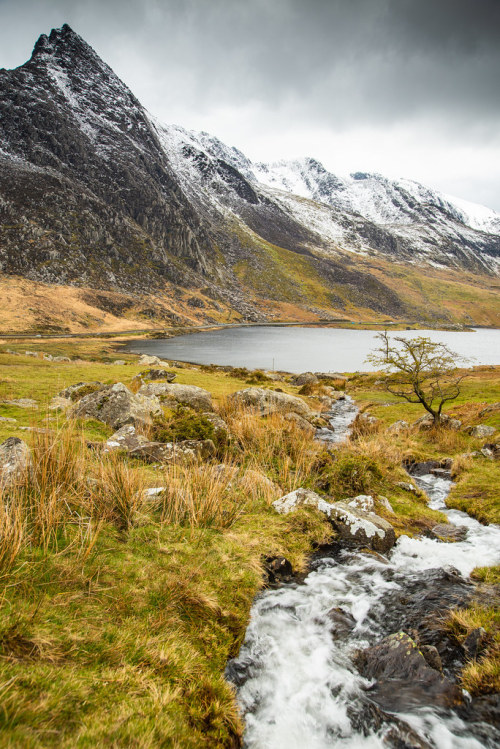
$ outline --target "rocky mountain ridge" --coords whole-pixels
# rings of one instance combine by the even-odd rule
[[[417,273],[422,264],[463,277],[465,271],[483,280],[473,284],[486,289],[498,273],[500,253],[500,221],[497,214],[478,211],[472,216],[437,193],[409,181],[393,182],[377,175],[354,175],[349,181],[338,178],[312,159],[274,165],[253,164],[245,155],[206,133],[193,133],[176,126],[164,126],[149,115],[132,93],[82,38],[66,25],[39,38],[29,61],[15,70],[0,70],[0,269],[7,276],[13,275],[48,284],[62,284],[129,295],[131,299],[162,296],[185,317],[188,297],[206,320],[231,315],[247,320],[292,317],[384,316],[397,319],[427,315],[431,319],[454,319],[453,313],[423,299],[409,299],[388,276],[384,263],[399,263]]]

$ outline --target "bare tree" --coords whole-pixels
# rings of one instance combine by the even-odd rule
[[[459,396],[461,383],[466,376],[458,371],[457,364],[467,360],[450,350],[444,343],[434,342],[425,337],[417,337],[410,339],[397,336],[390,339],[387,330],[377,336],[381,341],[381,346],[366,357],[370,363],[383,369],[387,375],[385,382],[386,389],[394,395],[403,398],[411,403],[420,403],[432,416],[435,424],[440,424],[443,405]]]

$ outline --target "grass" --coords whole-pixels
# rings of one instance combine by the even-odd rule
[[[238,407],[228,394],[247,386],[248,372],[226,374],[213,368],[177,367],[177,382],[208,388],[233,437],[215,459],[202,465],[173,465],[158,469],[118,454],[105,457],[85,444],[105,440],[113,430],[97,421],[71,423],[46,407],[51,397],[75,381],[130,382],[142,368],[116,350],[117,341],[68,341],[49,344],[82,361],[56,363],[1,353],[0,398],[35,397],[41,407],[34,413],[2,404],[0,414],[18,417],[17,424],[1,423],[0,438],[17,435],[31,443],[34,468],[0,499],[0,728],[5,746],[48,747],[101,746],[236,747],[242,728],[231,687],[222,678],[227,659],[237,654],[244,635],[253,598],[262,586],[264,556],[287,556],[296,571],[304,570],[313,546],[332,540],[332,527],[310,507],[282,517],[270,507],[274,498],[303,485],[339,500],[363,491],[374,494],[378,512],[393,524],[397,533],[419,534],[444,519],[442,514],[428,508],[424,497],[404,491],[396,483],[409,479],[401,467],[403,458],[435,456],[443,449],[457,455],[478,443],[472,437],[416,431],[388,437],[384,427],[399,416],[401,405],[379,406],[383,396],[370,377],[349,382],[353,394],[382,419],[379,429],[362,430],[333,457],[312,439],[312,433],[276,414],[263,418],[255,410]],[[492,480],[490,461],[456,459],[457,488],[479,481],[475,469]],[[490,372],[478,371],[472,378],[478,404],[500,400]],[[481,659],[481,674],[464,676],[464,683],[495,684],[493,650]],[[200,423],[182,413],[176,427],[197,431]],[[486,583],[496,581],[497,570],[478,570],[473,574]],[[471,421],[480,417],[465,400],[457,405]],[[164,493],[152,498],[143,492],[145,487],[165,487]],[[120,367],[105,362],[124,357],[132,363]],[[454,624],[458,637],[466,637],[466,624]],[[299,390],[282,381],[276,385],[293,394]],[[395,515],[377,501],[387,496]],[[44,427],[45,431],[21,431],[20,426]]]
[[[481,647],[477,657],[469,660],[462,672],[461,680],[462,686],[474,696],[484,694],[500,692],[500,609],[496,606],[487,606],[477,603],[467,608],[452,611],[447,622],[447,626],[452,635],[462,644],[471,633],[480,628],[484,629],[484,643]]]

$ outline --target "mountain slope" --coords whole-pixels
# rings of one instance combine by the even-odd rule
[[[6,276],[24,277],[34,282],[81,287],[84,299],[92,298],[97,306],[111,303],[105,294],[91,295],[87,289],[99,289],[130,298],[129,307],[150,319],[206,320],[296,318],[471,320],[494,325],[497,313],[491,300],[500,256],[499,215],[450,200],[409,181],[392,182],[377,175],[355,175],[347,181],[330,174],[314,159],[269,165],[254,164],[241,153],[210,135],[159,124],[85,41],[66,25],[37,40],[31,60],[15,70],[0,70],[0,268]],[[450,300],[432,301],[418,281],[423,263],[447,278]],[[407,285],[392,282],[394,263],[406,269]],[[475,305],[461,305],[464,282]]]

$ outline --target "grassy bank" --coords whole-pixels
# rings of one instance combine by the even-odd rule
[[[199,385],[213,393],[215,405],[235,438],[212,460],[199,466],[158,468],[121,456],[104,460],[85,443],[105,440],[113,430],[98,422],[69,423],[60,413],[49,410],[50,399],[65,387],[80,381],[122,382],[128,386],[142,369],[134,356],[120,354],[115,341],[39,342],[40,350],[79,359],[56,363],[30,357],[1,354],[0,399],[35,397],[39,409],[29,410],[0,403],[0,415],[17,421],[0,421],[0,440],[17,435],[28,442],[33,452],[35,470],[22,478],[15,490],[4,492],[0,506],[0,686],[2,697],[0,746],[38,746],[236,747],[242,729],[231,687],[222,678],[227,659],[236,654],[243,638],[253,597],[263,585],[266,557],[287,556],[296,571],[303,570],[313,547],[332,538],[331,525],[309,508],[287,516],[277,515],[270,505],[276,497],[302,485],[340,499],[362,493],[374,494],[378,511],[395,526],[397,533],[423,533],[445,516],[428,508],[424,497],[407,491],[397,483],[408,479],[400,464],[407,457],[459,456],[480,446],[477,439],[445,430],[389,435],[384,428],[402,415],[401,405],[390,401],[371,376],[352,379],[347,385],[353,396],[381,420],[373,428],[358,427],[352,439],[332,458],[312,437],[312,433],[277,415],[263,418],[253,410],[233,407],[226,396],[249,385],[249,374],[198,367],[175,368],[178,383]],[[471,410],[468,404],[499,401],[498,374],[480,367],[471,374],[468,396],[455,405],[474,422],[481,409]],[[457,461],[461,482],[470,481],[483,460]],[[290,383],[263,381],[261,385],[298,394]],[[147,487],[168,487],[156,500],[143,493]],[[395,515],[377,500],[387,496]],[[480,421],[496,424],[494,414]],[[35,344],[22,344],[18,348],[34,350]],[[124,366],[111,363],[118,358],[128,361]]]

